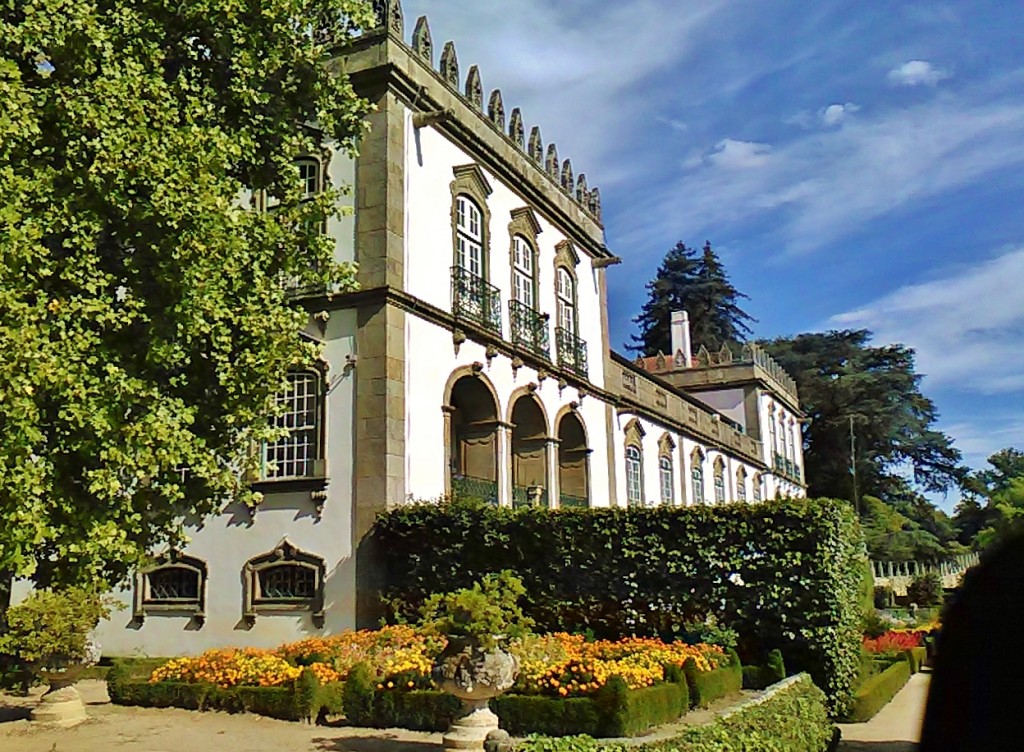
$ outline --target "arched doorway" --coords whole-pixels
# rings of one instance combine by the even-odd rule
[[[548,506],[546,448],[548,439],[546,418],[540,405],[534,396],[524,395],[515,400],[511,414],[512,432],[511,444],[512,466],[512,494],[513,506]]]
[[[559,506],[563,508],[589,507],[589,452],[585,429],[579,417],[574,413],[567,413],[559,420],[557,436],[559,440],[558,455],[559,491],[560,495]]]
[[[464,498],[477,498],[494,504],[498,504],[498,444],[497,440],[498,408],[492,393],[481,378],[467,375],[458,379],[452,388],[449,403],[451,418],[449,437],[451,490],[454,496]]]

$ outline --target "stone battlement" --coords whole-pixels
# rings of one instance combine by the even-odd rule
[[[603,224],[600,188],[590,188],[585,174],[576,175],[570,159],[560,160],[556,143],[544,144],[539,126],[533,125],[527,140],[521,109],[517,107],[507,117],[501,89],[494,89],[485,102],[480,70],[476,64],[470,67],[462,84],[459,63],[454,42],[448,41],[443,45],[438,67],[434,67],[434,45],[427,17],[423,15],[417,20],[409,43],[405,39],[405,22],[400,0],[374,0],[373,7],[381,24],[376,31],[385,33],[401,42],[439,74],[444,83],[475,110],[485,117],[501,135],[530,158],[537,168],[551,180],[598,224]]]

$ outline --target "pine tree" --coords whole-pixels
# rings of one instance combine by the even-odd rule
[[[695,350],[704,345],[708,350],[717,351],[725,344],[742,343],[752,331],[746,323],[756,321],[738,306],[737,301],[749,297],[737,291],[728,278],[723,265],[709,243],[705,243],[702,256],[697,258],[695,249],[689,248],[680,241],[666,256],[655,277],[647,286],[649,297],[640,314],[632,320],[640,326],[640,336],[633,335],[632,339],[636,344],[627,348],[649,356],[659,353],[672,354],[671,335],[671,312],[684,310],[689,313],[692,345]]]

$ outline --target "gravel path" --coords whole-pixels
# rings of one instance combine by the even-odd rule
[[[917,749],[926,703],[931,673],[920,673],[914,675],[893,700],[868,722],[857,724],[840,724],[843,740],[839,748],[840,752],[911,752]]]

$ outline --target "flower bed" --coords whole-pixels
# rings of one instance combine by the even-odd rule
[[[407,626],[393,626],[374,631],[349,632],[329,637],[308,639],[271,650],[229,648],[209,651],[199,656],[172,659],[153,670],[148,682],[130,681],[120,674],[110,690],[114,703],[247,710],[288,718],[305,718],[320,712],[345,712],[352,724],[445,728],[459,704],[435,689],[429,675],[432,662],[444,647],[444,640],[432,639]],[[615,735],[676,719],[692,704],[701,704],[739,689],[741,677],[738,661],[718,647],[635,638],[587,642],[582,636],[557,634],[522,638],[508,646],[521,660],[521,673],[513,690],[495,704],[517,731],[540,730],[541,716],[552,715],[565,719],[547,733],[583,733]],[[360,676],[347,690],[342,688],[355,672]],[[306,686],[306,699],[295,700],[302,684]]]

